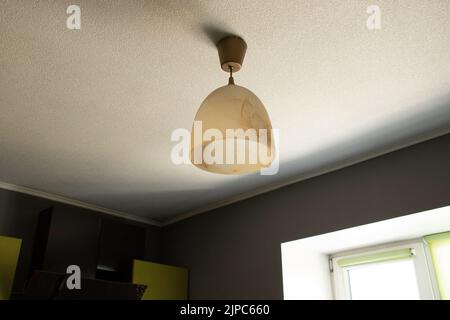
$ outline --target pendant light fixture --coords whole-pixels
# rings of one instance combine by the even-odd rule
[[[228,36],[218,42],[217,46],[222,70],[229,73],[228,84],[215,90],[205,98],[196,114],[191,134],[191,162],[200,169],[215,173],[226,174],[243,174],[257,171],[270,165],[274,159],[275,153],[273,143],[272,126],[267,112],[263,104],[256,95],[246,88],[235,84],[233,74],[241,69],[247,47],[246,43],[242,38],[235,36]]]

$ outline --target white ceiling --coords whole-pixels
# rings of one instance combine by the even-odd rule
[[[376,1],[382,12],[382,30],[369,31],[366,27],[367,7],[372,1],[132,1],[3,1],[0,10],[0,181],[28,187],[144,217],[165,220],[182,213],[199,211],[326,170],[371,157],[389,150],[450,131],[450,1],[422,0]],[[213,42],[227,32],[242,35],[249,45],[243,69],[235,78],[237,83],[254,91],[265,104],[275,128],[280,129],[280,173],[273,176],[253,175],[234,177],[211,174],[188,165],[176,166],[170,161],[171,133],[176,128],[190,128],[196,111],[204,97],[214,89],[226,83],[226,74],[221,71]],[[79,32],[66,29],[66,9],[69,4],[80,4],[82,24]]]

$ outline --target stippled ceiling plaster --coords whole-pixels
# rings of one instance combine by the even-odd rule
[[[21,185],[145,217],[164,220],[185,212],[199,210],[329,168],[365,158],[448,131],[450,120],[450,2],[433,0],[376,1],[381,10],[381,30],[367,30],[367,8],[373,1],[356,0],[338,1],[62,1],[2,0],[0,11],[0,181]],[[280,129],[280,173],[273,176],[250,175],[234,177],[211,174],[188,165],[176,166],[170,161],[171,133],[176,128],[190,128],[196,111],[205,96],[214,89],[226,83],[226,75],[221,71],[213,43],[225,32],[240,34],[249,44],[243,69],[235,77],[237,83],[247,87],[257,94],[266,106],[274,127]],[[81,7],[81,30],[68,30],[66,9],[72,3]]]

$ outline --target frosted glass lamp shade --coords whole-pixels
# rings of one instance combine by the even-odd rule
[[[234,84],[230,84],[217,89],[207,96],[201,105],[195,117],[193,128],[191,134],[191,162],[200,169],[221,174],[243,174],[257,171],[270,165],[274,158],[275,152],[273,144],[272,127],[267,111],[256,95],[246,88]]]

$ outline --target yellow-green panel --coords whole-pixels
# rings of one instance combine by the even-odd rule
[[[434,268],[436,276],[441,297],[441,299],[446,300],[450,300],[450,232],[441,233],[427,236],[426,235],[425,239],[428,243],[430,248]]]
[[[11,291],[14,279],[15,274],[20,251],[22,239],[0,236],[0,300],[6,300],[10,298]]]
[[[133,265],[133,283],[147,285],[147,288],[141,300],[183,300],[187,299],[188,283],[188,270],[184,268],[144,261],[140,260],[134,260]]]

